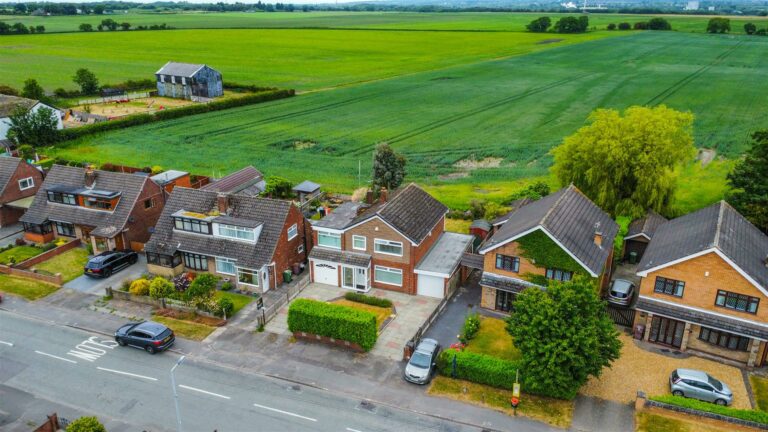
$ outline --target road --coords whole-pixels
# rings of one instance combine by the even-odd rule
[[[63,404],[80,412],[98,416],[114,423],[131,425],[123,430],[163,431],[176,429],[176,419],[169,371],[180,358],[176,353],[168,352],[152,356],[141,350],[117,346],[110,338],[0,311],[0,392],[6,399],[0,402],[0,429],[5,430],[3,424],[3,410],[12,410],[16,403],[8,400],[14,391],[30,393],[39,399]],[[175,371],[183,431],[331,431],[354,432],[393,431],[475,431],[480,429],[393,407],[370,405],[347,396],[247,372],[187,359]]]

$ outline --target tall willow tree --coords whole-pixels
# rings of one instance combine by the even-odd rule
[[[676,184],[675,167],[691,158],[695,153],[692,134],[693,114],[686,112],[679,112],[662,105],[654,108],[634,106],[621,113],[610,109],[598,109],[590,115],[588,124],[564,140],[563,144],[553,149],[554,163],[552,170],[562,184],[573,183],[600,207],[613,215],[641,216],[648,208],[660,213],[669,213],[673,201]]]

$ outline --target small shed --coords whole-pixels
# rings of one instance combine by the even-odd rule
[[[209,99],[223,96],[223,80],[220,72],[204,64],[195,64],[172,62],[168,62],[159,70],[155,73],[156,77],[158,94],[160,96],[193,100]]]
[[[472,222],[469,228],[469,233],[474,236],[473,245],[473,251],[477,249],[479,246],[488,236],[490,234],[493,227],[490,222],[484,219],[477,219]]]
[[[639,262],[643,255],[648,244],[659,227],[669,220],[651,210],[649,210],[647,214],[642,218],[632,221],[629,226],[627,234],[624,238],[624,253],[623,260],[628,261],[633,264]]]
[[[190,176],[188,172],[175,170],[169,170],[153,176],[152,175],[151,180],[163,187],[168,193],[172,192],[173,188],[177,186],[186,187],[190,188],[191,186]]]
[[[321,185],[310,181],[306,180],[291,189],[298,196],[300,205],[302,205],[313,200],[321,195]]]

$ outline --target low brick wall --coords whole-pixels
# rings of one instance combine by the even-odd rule
[[[638,390],[635,405],[636,411],[641,411],[648,408],[659,408],[693,416],[702,417],[719,421],[726,423],[752,428],[764,430],[768,430],[768,425],[735,418],[715,413],[688,408],[648,399],[644,392]],[[727,426],[722,426],[727,429]]]
[[[296,339],[302,339],[300,340],[319,342],[344,348],[352,350],[356,352],[365,352],[365,350],[358,344],[343,340],[340,340],[324,336],[309,333],[301,332],[294,332],[293,335]]]
[[[33,272],[28,270],[10,267],[6,265],[0,265],[0,273],[7,274],[33,280],[49,283],[61,287],[63,284],[63,279],[60,273],[53,275],[46,275]]]
[[[140,296],[134,295],[129,292],[114,289],[110,286],[105,288],[106,295],[114,298],[120,300],[128,301],[152,306],[165,309],[171,309],[195,313],[203,316],[220,319],[220,318],[211,313],[183,305],[181,302],[170,299],[155,299],[149,296]]]
[[[16,264],[12,267],[19,269],[28,269],[36,265],[75,248],[80,246],[81,242],[78,238],[63,245],[47,251],[41,254]]]

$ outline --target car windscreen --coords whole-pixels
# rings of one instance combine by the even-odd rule
[[[618,298],[625,298],[629,295],[627,293],[612,291],[612,296]]]
[[[709,384],[713,386],[716,390],[721,391],[723,390],[723,384],[718,380],[709,375],[707,375],[708,381]]]
[[[427,354],[417,352],[413,354],[409,363],[417,367],[424,368],[429,368],[431,359]]]
[[[101,260],[92,260],[87,262],[86,267],[92,269],[99,268],[103,265],[103,261]]]

